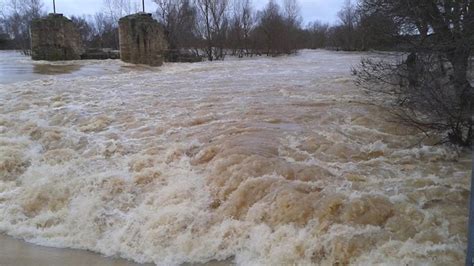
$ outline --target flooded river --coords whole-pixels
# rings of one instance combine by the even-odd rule
[[[458,265],[463,263],[466,243],[467,212],[471,167],[470,154],[442,146],[431,146],[437,139],[422,139],[423,134],[393,123],[384,109],[370,103],[354,85],[349,69],[360,61],[360,54],[319,51],[303,51],[298,56],[166,65],[158,69],[118,71],[121,67],[119,62],[107,62],[106,66],[114,71],[92,75],[67,77],[49,76],[29,81],[0,85],[0,232],[40,245],[62,248],[87,249],[108,256],[118,256],[138,262],[149,262],[164,265],[228,260],[241,265],[256,264],[274,265],[289,264],[333,265],[350,263],[361,265],[384,263],[399,265],[413,264]]]
[[[0,84],[9,84],[22,81],[29,81],[47,78],[53,76],[57,78],[69,78],[76,77],[95,76],[121,72],[126,72],[130,70],[130,67],[126,64],[121,64],[116,60],[106,60],[102,61],[96,60],[80,61],[58,62],[32,61],[29,57],[25,56],[19,52],[11,51],[0,51]]]

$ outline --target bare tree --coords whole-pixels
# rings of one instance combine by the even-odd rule
[[[293,27],[300,27],[302,19],[301,14],[301,9],[298,0],[284,0],[283,2],[284,14],[289,24]]]
[[[131,0],[103,0],[103,6],[105,14],[107,14],[113,22],[118,24],[119,19],[123,17],[124,16],[139,12],[140,10],[138,3],[135,1],[131,2]]]
[[[285,35],[287,36],[286,49],[292,53],[294,53],[300,48],[302,48],[302,41],[298,40],[301,34],[301,21],[302,23],[301,11],[298,0],[283,0],[283,15],[285,19],[286,29]]]
[[[136,1],[126,0],[103,0],[103,4],[102,11],[95,14],[89,23],[94,32],[94,36],[90,42],[90,46],[96,48],[106,48],[119,49],[119,39],[118,22],[120,18],[140,11],[139,5]]]
[[[338,38],[338,41],[342,49],[347,50],[356,50],[356,46],[355,41],[357,37],[356,34],[356,28],[358,21],[358,16],[357,9],[354,3],[350,0],[346,0],[344,5],[338,13],[338,17],[341,23],[341,25],[333,30],[336,35],[335,38]]]
[[[285,1],[286,5],[282,12],[281,8],[275,0],[269,0],[268,4],[263,10],[258,13],[258,24],[254,33],[255,38],[259,40],[263,37],[263,42],[260,40],[258,45],[264,48],[266,54],[274,56],[282,54],[290,54],[295,52],[298,47],[298,43],[303,43],[303,41],[299,42],[298,38],[302,32],[299,17],[299,9],[296,1]]]
[[[371,49],[382,50],[389,49],[395,50],[399,44],[400,29],[391,17],[383,16],[376,13],[365,13],[359,9],[358,12],[359,21],[355,30],[356,34],[356,42],[353,46],[358,50],[367,50]]]
[[[464,146],[469,146],[473,140],[474,91],[468,76],[469,64],[474,36],[474,1],[442,1],[428,0],[424,1],[364,0],[362,6],[364,12],[390,18],[397,23],[403,34],[398,37],[410,54],[398,63],[388,62],[377,62],[366,60],[356,72],[360,85],[367,90],[377,94],[391,95],[395,106],[399,106],[397,113],[401,120],[426,131],[431,130],[442,133],[447,132],[447,138],[450,142]]]
[[[97,12],[90,21],[91,27],[93,30],[93,36],[90,42],[90,47],[95,48],[109,48],[117,50],[119,49],[119,45],[118,28],[117,22],[113,20],[110,16],[102,12]]]
[[[81,36],[82,42],[86,47],[90,47],[92,40],[93,42],[94,36],[94,27],[93,23],[91,23],[89,18],[86,16],[71,16],[71,21],[73,22]]]
[[[153,2],[154,2],[158,5],[157,14],[165,29],[169,29],[171,28],[173,23],[177,18],[177,9],[179,9],[182,1],[180,0],[153,0]]]
[[[231,21],[229,30],[228,39],[228,45],[232,50],[232,54],[241,57],[245,55],[251,55],[250,50],[251,43],[250,34],[253,29],[254,25],[254,14],[250,0],[235,0],[233,3],[233,9]]]
[[[204,39],[205,44],[203,48],[209,61],[218,60],[223,59],[225,55],[224,52],[228,22],[229,22],[228,15],[229,0],[195,0],[195,1],[199,14],[198,28],[202,38]]]
[[[43,4],[41,0],[9,0],[8,2],[4,2],[3,14],[4,26],[6,33],[11,36],[15,48],[24,51],[26,54],[30,48],[30,39],[29,30],[32,20],[42,17],[46,14],[43,8]]]
[[[307,34],[309,39],[307,44],[306,45],[307,48],[315,49],[318,48],[324,48],[327,46],[329,31],[330,26],[326,23],[322,23],[318,21],[317,21],[310,23],[307,27]]]
[[[356,7],[353,3],[352,0],[346,0],[343,7],[342,8],[338,13],[338,17],[343,25],[351,29],[354,29],[355,25],[357,22]]]
[[[254,28],[255,24],[255,14],[252,5],[251,0],[243,0],[241,7],[242,12],[241,13],[241,21],[243,37],[244,47],[246,53],[248,54],[250,53],[251,39],[251,33]]]
[[[153,0],[158,6],[157,13],[159,21],[162,23],[169,46],[170,50],[168,56],[168,60],[173,61],[179,61],[182,57],[187,55],[197,44],[196,30],[196,9],[189,0]]]
[[[273,0],[269,0],[264,10],[260,11],[258,15],[259,19],[258,30],[256,31],[257,39],[261,35],[264,39],[264,48],[267,55],[275,55],[280,54],[283,49],[282,45],[284,28],[285,29],[284,20],[280,12],[280,6]]]

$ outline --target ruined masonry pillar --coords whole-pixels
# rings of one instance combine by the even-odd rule
[[[84,52],[84,48],[82,42],[81,37],[73,22],[61,14],[49,14],[47,17],[33,20],[31,26],[31,38],[32,60],[39,60],[56,61],[61,60],[79,60]]]
[[[152,18],[152,15],[147,13],[139,13],[124,17],[119,20],[120,49],[121,59],[125,62],[136,64],[144,64],[152,66],[159,66],[163,64],[163,54],[167,47],[162,28],[158,22]]]

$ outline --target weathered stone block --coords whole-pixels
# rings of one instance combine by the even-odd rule
[[[120,52],[121,59],[125,62],[136,64],[144,64],[152,66],[159,66],[163,64],[164,53],[167,48],[167,43],[165,39],[162,27],[157,21],[152,18],[151,14],[143,13],[139,13],[124,17],[119,20]]]
[[[31,26],[31,35],[32,57],[33,60],[45,60],[49,61],[68,60],[79,60],[84,52],[82,41],[79,33],[72,21],[60,14],[49,14],[47,17],[39,19],[33,20]]]

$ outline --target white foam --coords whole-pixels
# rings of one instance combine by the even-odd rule
[[[232,259],[240,265],[309,264],[352,263],[362,265],[382,263],[435,263],[433,253],[444,262],[461,263],[464,246],[467,198],[469,166],[463,162],[468,155],[451,151],[447,147],[410,147],[418,140],[416,135],[401,135],[385,120],[387,114],[369,105],[353,102],[365,99],[351,83],[350,68],[358,63],[362,54],[304,51],[300,55],[280,58],[233,59],[228,61],[191,64],[166,64],[159,69],[132,69],[126,73],[68,79],[51,78],[2,86],[0,90],[0,142],[10,160],[1,159],[0,192],[0,231],[40,245],[86,249],[110,256],[116,255],[140,262],[153,262],[164,265]],[[116,61],[104,61],[101,66],[115,66]],[[83,62],[94,66],[98,62]]]

